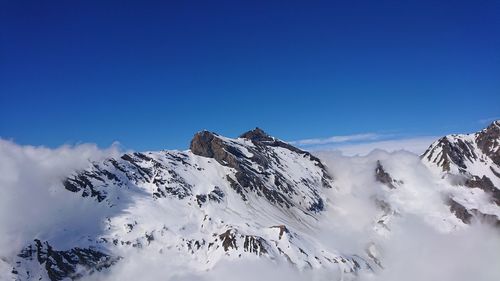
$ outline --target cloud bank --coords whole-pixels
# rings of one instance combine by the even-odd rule
[[[10,256],[35,238],[52,233],[63,231],[65,227],[72,225],[85,224],[85,220],[92,219],[92,215],[99,210],[92,203],[75,196],[61,188],[61,180],[76,170],[85,168],[90,165],[90,161],[98,161],[107,157],[119,155],[119,149],[117,143],[106,149],[100,149],[94,144],[84,144],[73,146],[66,145],[55,149],[40,147],[18,145],[10,141],[0,139],[0,187],[1,191],[0,202],[0,257]]]

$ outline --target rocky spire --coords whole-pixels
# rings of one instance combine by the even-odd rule
[[[245,138],[255,142],[269,141],[273,141],[276,139],[270,136],[261,129],[257,127],[255,129],[248,131],[239,136],[241,137],[239,138]]]

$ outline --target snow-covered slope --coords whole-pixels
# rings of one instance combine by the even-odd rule
[[[452,211],[465,222],[469,223],[474,217],[481,220],[488,220],[500,225],[500,121],[495,121],[486,128],[474,134],[458,134],[446,136],[434,142],[422,156],[422,161],[436,173],[449,180],[450,183],[456,186],[451,192],[449,202]]]
[[[286,265],[299,272],[327,272],[326,277],[318,280],[354,280],[385,271],[385,254],[392,243],[393,230],[406,218],[417,217],[439,232],[447,233],[467,228],[471,218],[465,219],[461,213],[498,219],[498,205],[493,201],[496,189],[476,188],[474,180],[498,176],[498,121],[476,135],[446,137],[433,144],[421,158],[411,153],[388,153],[377,150],[366,157],[346,157],[333,153],[319,153],[319,158],[268,135],[258,128],[232,139],[204,130],[193,137],[188,151],[162,151],[129,153],[94,162],[66,177],[54,188],[62,192],[80,216],[71,216],[42,230],[16,249],[18,254],[0,257],[0,269],[13,268],[8,272],[0,270],[0,280],[66,280],[89,278],[116,280],[114,268],[133,268],[121,272],[143,272],[148,263],[159,263],[170,271],[181,267],[186,272],[202,274],[224,266],[246,265],[257,261],[277,266]],[[73,210],[61,208],[60,217]],[[497,177],[491,180],[494,188],[498,187]],[[137,279],[127,275],[118,279]]]
[[[92,163],[88,169],[77,172],[63,181],[62,186],[74,195],[108,209],[101,212],[100,227],[90,226],[75,233],[67,229],[59,229],[25,247],[16,258],[13,273],[18,280],[62,280],[66,277],[73,278],[109,267],[127,255],[128,251],[144,248],[166,254],[165,258],[175,255],[186,258],[195,270],[209,269],[222,259],[261,258],[290,262],[298,268],[334,267],[346,272],[353,272],[370,266],[360,257],[340,253],[324,247],[313,237],[319,215],[325,207],[324,189],[332,189],[333,181],[326,168],[318,158],[267,135],[260,128],[243,134],[239,139],[229,139],[207,131],[196,134],[192,141],[190,151],[163,151],[125,154],[119,158],[111,158],[99,163]]]

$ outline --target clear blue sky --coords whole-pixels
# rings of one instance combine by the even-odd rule
[[[229,136],[234,136],[258,125],[281,139],[290,140],[372,132],[411,135],[440,135],[445,133],[473,131],[483,126],[478,120],[500,116],[500,1],[261,1],[122,1],[27,1],[1,0],[0,8],[0,137],[21,143],[54,147],[66,143],[93,142],[106,147],[115,140],[132,149],[186,148],[194,132],[205,128]]]

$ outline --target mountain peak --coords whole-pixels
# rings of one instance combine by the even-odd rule
[[[497,121],[492,122],[488,127],[478,133],[476,140],[478,146],[484,154],[491,158],[496,165],[500,165],[500,120],[495,120]]]
[[[447,136],[440,139],[431,145],[428,150],[424,153],[422,158],[427,165],[431,167],[436,167],[445,174],[442,176],[452,178],[455,185],[462,185],[468,188],[478,188],[489,194],[493,203],[500,206],[500,173],[498,170],[500,166],[500,121],[493,122],[486,128],[476,133],[470,134],[456,134]],[[452,211],[465,222],[469,222],[471,217],[479,215],[484,218],[489,216],[482,213],[478,213],[477,208],[467,208],[451,198],[450,205]],[[500,220],[497,219],[495,223],[500,225]],[[461,179],[458,183],[455,179]]]
[[[264,198],[274,205],[286,208],[296,207],[305,213],[316,213],[322,211],[324,207],[324,202],[317,188],[331,188],[331,182],[332,178],[320,160],[309,153],[294,147],[266,134],[262,129],[256,128],[243,134],[237,139],[227,138],[208,131],[203,131],[196,133],[191,142],[190,149],[193,154],[213,159],[223,166],[232,168],[235,172],[233,177],[226,177],[230,187],[240,195],[243,201],[247,201],[249,193],[255,194]],[[294,175],[289,174],[285,171],[272,168],[281,166],[281,163],[290,162],[294,157],[300,159],[301,166],[311,166],[293,180]],[[311,178],[311,180],[302,180],[306,178]],[[289,150],[286,153],[283,149]]]
[[[261,129],[262,128],[256,127],[255,129],[248,131],[239,136],[241,137],[239,138],[244,138],[248,139],[252,141],[259,141],[257,142],[264,141],[272,141],[276,140]]]
[[[194,154],[207,157],[213,157],[214,155],[214,151],[211,144],[214,139],[216,139],[216,134],[212,132],[205,130],[196,133],[191,141],[190,145],[190,149]]]
[[[500,132],[500,120],[495,120],[497,121],[494,121],[487,127],[483,130],[483,132],[488,133],[496,133]]]

